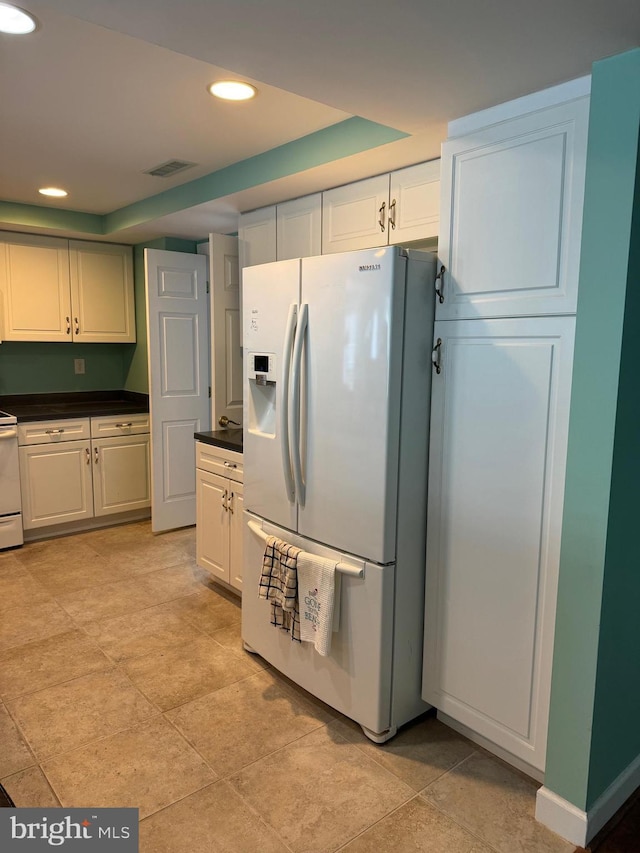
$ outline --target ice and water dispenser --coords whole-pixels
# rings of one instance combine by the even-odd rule
[[[271,437],[275,437],[276,429],[276,360],[274,353],[256,353],[250,352],[248,356],[249,416],[249,423],[248,427],[251,432]]]

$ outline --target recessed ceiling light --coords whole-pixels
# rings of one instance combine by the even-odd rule
[[[213,83],[208,87],[208,91],[213,95],[221,99],[237,101],[252,99],[256,94],[256,89],[251,85],[244,82],[232,80],[226,81],[220,81]]]
[[[28,34],[32,32],[36,29],[36,21],[30,14],[17,7],[10,4],[0,2],[0,32],[8,34]]]
[[[46,196],[55,197],[65,197],[68,195],[67,191],[60,188],[52,187],[47,187],[39,189],[39,193]]]

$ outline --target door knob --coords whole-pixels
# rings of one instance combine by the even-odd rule
[[[232,424],[239,427],[242,425],[236,421],[229,419],[227,416],[223,415],[218,419],[218,424],[222,427],[227,427]]]

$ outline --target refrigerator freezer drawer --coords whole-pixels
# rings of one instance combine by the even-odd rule
[[[365,564],[363,578],[342,575],[341,586],[339,630],[333,633],[330,657],[321,657],[310,644],[292,641],[290,635],[270,623],[271,603],[258,598],[258,587],[265,543],[247,526],[250,519],[268,532],[311,552],[349,562],[348,556],[303,539],[245,512],[244,537],[244,585],[242,615],[242,634],[244,642],[286,676],[321,700],[373,732],[382,733],[391,727],[391,712],[394,579],[395,567]]]

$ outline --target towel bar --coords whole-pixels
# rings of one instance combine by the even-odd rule
[[[349,565],[345,563],[340,562],[336,564],[336,570],[342,574],[354,577],[364,577],[364,570]],[[269,534],[265,533],[255,522],[249,521],[248,524],[249,529],[257,536],[265,542]]]

